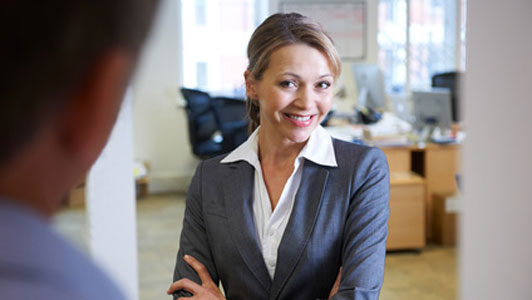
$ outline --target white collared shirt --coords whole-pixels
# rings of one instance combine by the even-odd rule
[[[331,137],[323,127],[318,126],[311,135],[307,143],[300,152],[294,162],[294,171],[285,184],[278,203],[273,213],[269,196],[263,176],[258,152],[259,128],[254,131],[246,141],[221,161],[221,163],[228,163],[242,160],[246,161],[253,166],[255,170],[254,181],[254,195],[253,208],[256,230],[265,263],[272,279],[274,275],[277,261],[277,252],[293,208],[296,193],[300,185],[304,158],[320,165],[336,167],[337,166]]]

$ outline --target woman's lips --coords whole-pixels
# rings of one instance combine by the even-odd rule
[[[315,116],[316,115],[301,115],[284,113],[283,116],[289,121],[293,124],[298,127],[306,127],[310,126]]]

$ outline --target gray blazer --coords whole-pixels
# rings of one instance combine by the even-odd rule
[[[338,167],[324,167],[305,159],[300,186],[295,199],[294,207],[278,250],[277,266],[273,280],[269,276],[260,248],[256,232],[252,207],[254,186],[254,168],[245,161],[221,164],[222,156],[199,163],[187,195],[185,215],[174,276],[174,281],[185,277],[200,283],[199,278],[193,269],[184,262],[183,256],[188,253],[204,263],[215,283],[222,282],[228,300],[299,300],[326,299],[336,279],[340,266],[343,266],[341,284],[334,299],[378,299],[383,279],[389,208],[389,173],[386,158],[381,150],[332,139]],[[174,297],[191,295],[180,290]]]

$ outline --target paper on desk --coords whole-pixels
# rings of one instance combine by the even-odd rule
[[[325,127],[329,134],[334,138],[351,142],[355,140],[361,140],[363,137],[363,129],[361,126],[353,125],[343,125],[339,126],[329,126]]]
[[[389,112],[384,112],[381,120],[374,124],[365,126],[365,130],[373,137],[384,136],[393,136],[407,134],[412,131],[412,125],[398,117],[394,114]]]

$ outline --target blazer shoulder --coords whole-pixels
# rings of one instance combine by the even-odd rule
[[[359,165],[365,161],[370,162],[387,163],[386,157],[384,153],[381,149],[376,147],[358,144],[336,139],[333,138],[333,144],[335,151],[336,158],[338,162],[339,166],[344,165]]]
[[[220,166],[221,166],[225,165],[220,162],[231,152],[224,154],[223,154],[210,158],[200,161],[197,167],[197,169],[205,170],[207,171],[216,170],[220,168]]]
[[[221,161],[230,153],[225,154],[201,161],[200,162],[197,167],[195,173],[199,180],[200,177],[202,181],[206,181],[210,183],[222,181],[226,178],[231,178],[234,176],[239,174],[239,172],[235,172],[235,170],[241,170],[245,172],[251,172],[255,169],[245,160],[240,160],[233,162],[222,163]]]

